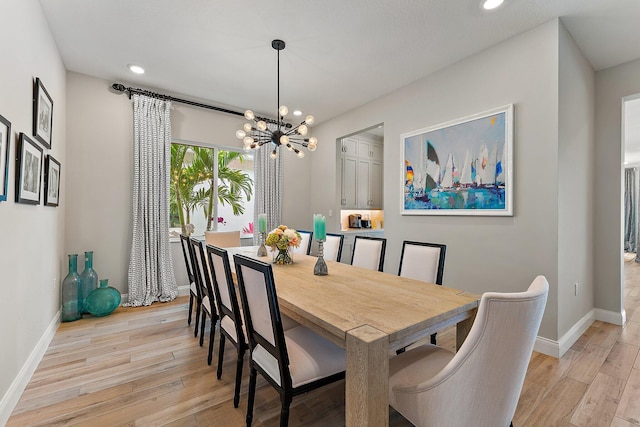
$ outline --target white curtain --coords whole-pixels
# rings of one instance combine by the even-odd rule
[[[170,112],[171,102],[140,95],[134,95],[134,171],[133,194],[133,234],[128,275],[128,302],[125,306],[136,306],[149,305],[155,301],[167,302],[176,298],[178,289],[173,270],[169,237],[169,186],[171,142],[171,127]]]
[[[255,152],[254,160],[255,194],[254,217],[254,226],[258,224],[258,214],[267,213],[267,233],[282,223],[282,171],[283,170],[281,158],[283,154],[282,150],[278,150],[278,156],[275,160],[270,157],[273,144],[266,144]],[[254,232],[254,244],[259,244],[259,233]],[[253,229],[257,230],[257,226]]]

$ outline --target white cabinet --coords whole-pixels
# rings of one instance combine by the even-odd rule
[[[358,140],[353,138],[344,138],[341,143],[340,177],[341,181],[341,207],[347,209],[382,209],[383,201],[383,175],[382,160],[383,154],[382,144],[375,142]]]

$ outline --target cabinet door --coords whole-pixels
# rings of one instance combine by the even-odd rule
[[[370,159],[373,161],[382,161],[383,159],[383,145],[373,143],[369,145]]]
[[[348,156],[357,157],[358,155],[358,140],[351,138],[345,138],[343,139],[342,140],[342,155],[344,156]]]
[[[345,208],[352,208],[356,207],[357,201],[358,178],[357,174],[358,160],[356,159],[343,157],[341,160],[341,206]]]
[[[371,202],[369,189],[370,185],[370,162],[363,160],[358,160],[357,177],[357,196],[356,194],[357,207],[362,208],[369,208]]]
[[[369,180],[369,200],[370,202],[369,207],[372,208],[381,209],[383,205],[383,172],[382,163],[371,161],[369,169],[370,169]]]

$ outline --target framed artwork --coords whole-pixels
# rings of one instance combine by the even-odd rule
[[[11,123],[0,114],[0,201],[7,201],[8,181],[9,161],[10,149]]]
[[[19,143],[17,153],[16,178],[16,202],[30,204],[39,204],[40,200],[40,191],[42,179],[42,171],[43,149],[26,135],[20,132]]]
[[[401,214],[406,215],[466,215],[489,216],[513,216],[513,104],[505,106],[401,135],[403,192]]]
[[[47,91],[39,78],[36,78],[34,89],[33,110],[33,136],[48,149],[51,149],[53,108],[53,102]]]
[[[45,162],[45,202],[44,202],[46,206],[52,206],[56,207],[59,205],[60,171],[61,167],[58,161],[50,155],[47,155]]]

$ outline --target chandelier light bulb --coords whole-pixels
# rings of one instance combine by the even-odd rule
[[[250,132],[252,129],[252,124],[250,123],[245,123],[243,126],[243,130],[246,132]]]
[[[286,116],[288,113],[288,107],[284,106],[286,105],[281,105],[283,106],[280,106],[278,112],[279,110],[279,115],[282,117]]]
[[[238,139],[242,139],[245,138],[246,134],[244,130],[240,130],[236,131],[236,136]]]
[[[303,124],[298,127],[297,131],[299,134],[304,136],[305,135],[308,133],[308,129],[306,125]]]
[[[315,120],[314,116],[310,115],[307,115],[305,119],[305,123],[310,126],[314,124]]]
[[[288,146],[290,145],[289,143],[290,141],[288,136],[286,135],[282,135],[280,138],[280,143],[281,143]]]
[[[303,151],[298,150],[297,155],[298,158],[304,158],[305,155]]]
[[[244,114],[244,117],[248,120],[253,120],[255,117],[255,115],[253,111],[251,110],[246,110]]]
[[[251,149],[251,145],[244,145],[244,148],[243,148],[245,152],[249,152]]]
[[[275,149],[270,153],[270,157],[273,159],[276,159],[277,157],[277,153]]]
[[[259,130],[264,131],[267,129],[267,125],[265,121],[260,120],[260,121],[257,122],[257,125],[256,125]]]
[[[293,151],[293,148],[290,143],[287,143],[286,145],[288,150],[291,151]]]
[[[243,141],[245,145],[250,145],[254,142],[252,137],[248,136],[245,136],[243,140]]]
[[[316,150],[317,149],[317,145],[312,143],[309,143],[309,145],[307,147],[308,150],[312,152]]]
[[[316,137],[312,137],[308,139],[309,144],[311,144],[316,145],[318,141]]]

